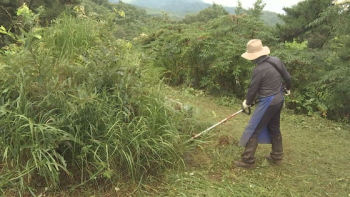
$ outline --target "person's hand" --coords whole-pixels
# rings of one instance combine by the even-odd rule
[[[242,104],[242,109],[244,110],[250,107],[251,106],[246,104],[246,100],[244,100]]]
[[[285,92],[285,96],[289,96],[291,93],[291,91],[286,89]]]

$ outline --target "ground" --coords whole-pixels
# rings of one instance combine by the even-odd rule
[[[284,159],[282,166],[275,166],[266,161],[264,156],[270,152],[271,145],[259,145],[256,154],[256,170],[246,170],[232,166],[232,161],[239,159],[243,148],[237,145],[239,139],[245,126],[249,120],[250,116],[244,114],[240,114],[205,134],[201,139],[207,143],[198,143],[197,150],[186,156],[187,168],[183,173],[170,172],[167,176],[168,180],[167,191],[162,190],[157,196],[284,196],[320,196],[345,197],[350,195],[350,127],[346,124],[337,123],[317,117],[310,117],[303,115],[296,115],[291,111],[284,108],[281,118],[281,129],[283,137]],[[240,110],[239,104],[229,107],[217,104],[220,98],[205,96],[197,92],[168,89],[168,96],[190,105],[194,106],[194,118],[208,127]]]

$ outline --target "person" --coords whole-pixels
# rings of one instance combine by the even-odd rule
[[[251,169],[255,167],[255,153],[258,143],[268,144],[272,144],[270,155],[265,156],[267,160],[275,164],[280,165],[282,161],[283,154],[282,137],[280,130],[280,115],[284,100],[284,94],[289,96],[291,85],[291,78],[289,73],[281,60],[277,57],[269,56],[270,50],[267,46],[263,46],[261,40],[257,39],[252,39],[247,44],[247,49],[245,53],[241,55],[244,58],[251,61],[257,65],[253,70],[251,80],[246,97],[242,104],[242,109],[245,110],[252,105],[256,97],[258,98],[258,102],[254,112],[240,139],[239,145],[245,147],[245,149],[241,156],[241,160],[232,162],[238,167],[241,167]],[[282,81],[283,77],[285,84],[285,89],[283,88]]]

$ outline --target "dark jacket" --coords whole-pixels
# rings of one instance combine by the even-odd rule
[[[246,98],[246,104],[251,106],[256,96],[262,98],[270,96],[275,95],[281,91],[282,78],[284,79],[286,88],[289,91],[291,87],[291,78],[289,73],[286,69],[283,63],[279,58],[270,56],[264,56],[257,59],[256,62],[257,66],[253,70],[252,74],[252,78],[250,84]],[[264,60],[268,60],[275,63],[280,71],[281,74],[269,63]],[[281,98],[283,102],[283,97],[281,97]]]

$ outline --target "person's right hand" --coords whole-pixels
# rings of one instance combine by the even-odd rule
[[[242,110],[243,110],[247,109],[251,106],[246,104],[246,100],[244,100],[242,104]]]

